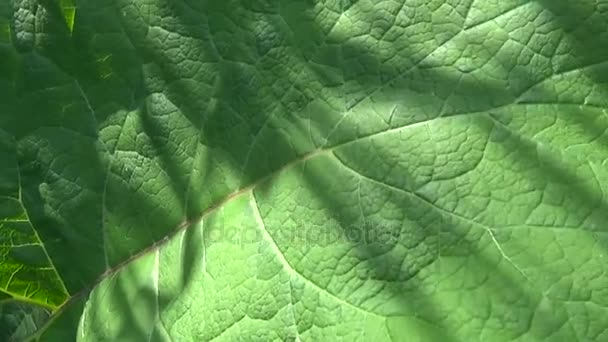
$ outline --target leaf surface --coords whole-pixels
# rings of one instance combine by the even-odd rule
[[[606,263],[608,209],[606,204],[608,141],[608,3],[604,1],[352,1],[143,1],[101,0],[97,2],[14,0],[0,6],[0,156],[5,162],[0,170],[0,290],[13,300],[53,314],[31,338],[44,341],[299,340],[564,341],[608,339],[608,283]]]

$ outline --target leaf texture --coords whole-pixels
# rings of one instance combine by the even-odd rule
[[[608,115],[608,1],[546,1],[402,0],[390,1],[221,1],[115,0],[83,1],[11,0],[0,5],[0,287],[0,329],[25,326],[32,340],[119,341],[303,340],[390,341],[599,341],[608,339],[607,201]],[[15,317],[14,308],[4,310],[4,302],[25,305],[32,313]]]

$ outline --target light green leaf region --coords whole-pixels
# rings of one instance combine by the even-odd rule
[[[0,170],[0,294],[8,299],[0,299],[0,307],[3,312],[13,312],[13,307],[2,304],[6,300],[17,300],[42,308],[53,309],[63,303],[68,295],[52,264],[36,231],[32,226],[23,205],[19,185],[19,170],[16,162],[14,141],[4,131],[0,129],[0,158],[3,162],[3,166]],[[17,305],[20,313],[22,311],[21,305]]]
[[[567,1],[523,0],[268,1],[116,0],[80,1],[14,0],[0,3],[0,129],[0,330],[9,338],[49,341],[337,341],[608,341],[608,207],[605,195],[608,189],[608,2],[601,0]]]
[[[75,0],[61,0],[60,3],[66,25],[69,31],[72,32],[74,25],[75,15],[76,9],[75,4]]]

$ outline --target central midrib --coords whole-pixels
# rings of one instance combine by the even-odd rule
[[[265,176],[262,177],[248,185],[240,188],[226,195],[222,199],[203,210],[197,217],[183,221],[170,231],[166,236],[147,247],[136,253],[102,273],[91,286],[84,288],[71,296],[60,308],[67,306],[76,298],[80,297],[93,289],[106,278],[118,272],[132,262],[149,253],[155,251],[164,245],[176,235],[183,230],[203,220],[211,214],[231,201],[251,192],[260,185],[267,182],[272,179],[277,177],[286,171],[299,164],[319,156],[329,154],[333,151],[342,147],[381,135],[393,133],[401,130],[413,128],[426,124],[434,120],[451,119],[466,115],[482,115],[488,112],[468,112],[460,113],[444,117],[436,117],[406,125],[387,129],[362,136],[327,147],[318,148],[297,158]]]

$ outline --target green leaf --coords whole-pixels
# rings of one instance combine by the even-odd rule
[[[19,182],[19,171],[15,156],[15,143],[6,132],[0,129],[0,158],[4,163],[0,173],[0,294],[10,298],[40,307],[32,311],[57,307],[65,301],[68,294],[56,272],[41,240],[31,223],[23,204]],[[21,309],[21,305],[16,304],[19,312],[24,310],[29,312],[31,309]],[[6,311],[12,312],[15,305],[11,304]],[[0,297],[0,303],[4,301]]]
[[[608,108],[608,3],[602,0],[568,1],[329,1],[82,1],[12,0],[0,7],[0,252],[0,289],[11,302],[48,315],[14,315],[15,310],[1,310],[0,330],[42,341],[300,340],[423,341],[584,341],[608,339],[607,200]]]
[[[36,305],[33,305],[12,300],[0,300],[0,326],[4,327],[0,334],[0,338],[4,341],[22,341],[29,336],[36,332],[48,319],[50,315],[49,310]]]

